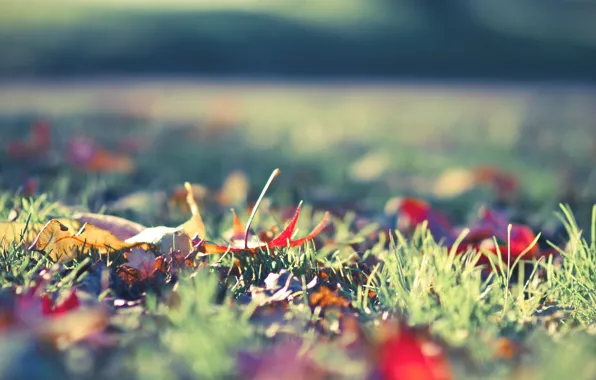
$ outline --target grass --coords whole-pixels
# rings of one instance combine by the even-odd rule
[[[113,319],[139,318],[136,326],[120,333],[125,337],[117,348],[118,356],[107,359],[95,372],[101,376],[113,370],[135,373],[139,378],[222,378],[235,375],[237,368],[234,352],[263,350],[273,341],[298,338],[306,351],[313,350],[316,361],[348,378],[362,377],[367,364],[364,357],[354,359],[342,348],[341,335],[326,329],[336,316],[309,307],[302,290],[297,291],[293,303],[272,316],[253,314],[259,308],[254,300],[245,305],[239,301],[252,285],[259,286],[269,274],[286,268],[305,284],[324,268],[336,271],[341,293],[350,302],[362,324],[372,331],[387,315],[398,316],[413,325],[428,325],[433,336],[446,343],[457,378],[501,378],[517,370],[525,370],[535,378],[552,378],[554,373],[589,378],[594,375],[593,360],[596,348],[589,334],[596,320],[593,305],[596,284],[594,274],[594,242],[585,240],[566,209],[571,245],[565,252],[562,267],[551,261],[541,261],[527,281],[513,282],[505,264],[494,262],[504,270],[487,275],[474,264],[474,255],[453,256],[422,227],[408,238],[400,234],[387,249],[380,243],[359,256],[363,262],[368,255],[378,259],[376,266],[367,270],[370,274],[366,282],[358,281],[350,261],[342,261],[336,252],[323,255],[309,244],[303,248],[283,249],[275,257],[265,254],[241,260],[241,276],[220,275],[217,268],[233,268],[233,256],[209,257],[209,266],[199,270],[189,270],[180,274],[179,282],[163,294],[148,293],[140,311],[118,311]],[[50,268],[55,265],[40,255],[27,253],[15,247],[5,247],[0,256],[3,289],[9,289],[29,284],[40,268]],[[88,259],[67,265],[70,274],[56,274],[56,292],[82,284]],[[495,344],[502,335],[522,345],[525,351],[516,352],[511,360],[495,360]],[[31,219],[42,219],[45,211],[57,207],[45,199],[32,202],[21,200]],[[84,348],[74,346],[61,353],[61,360]],[[79,369],[66,367],[74,377]],[[371,299],[365,295],[372,290],[377,296]],[[546,276],[538,277],[538,269],[546,271]],[[554,307],[558,312],[547,315]],[[321,340],[321,334],[332,340]],[[347,228],[339,222],[338,229]]]
[[[252,189],[258,189],[275,166],[283,169],[267,196],[275,206],[295,206],[302,198],[305,202],[296,236],[304,236],[328,208],[349,208],[362,201],[366,207],[331,217],[333,227],[303,246],[246,254],[199,257],[199,267],[174,269],[161,276],[127,286],[117,273],[125,261],[120,257],[110,261],[92,252],[65,264],[57,264],[41,253],[27,251],[15,242],[0,247],[0,311],[12,310],[8,301],[41,282],[47,294],[59,300],[75,287],[83,305],[100,314],[77,316],[62,324],[67,329],[93,330],[84,321],[103,317],[104,328],[77,341],[49,339],[32,327],[3,326],[1,377],[20,379],[35,368],[48,378],[236,378],[270,370],[280,377],[320,371],[339,378],[362,378],[371,373],[391,320],[422,328],[444,349],[455,378],[593,378],[596,272],[596,213],[589,202],[556,210],[555,167],[545,169],[539,152],[530,152],[537,160],[526,160],[514,148],[531,96],[522,92],[481,96],[474,92],[408,88],[398,91],[295,88],[206,87],[202,89],[164,86],[157,94],[152,114],[92,113],[92,91],[50,88],[40,95],[27,97],[38,112],[22,113],[27,103],[17,99],[32,91],[15,88],[2,95],[2,132],[5,140],[25,135],[24,127],[40,114],[51,117],[54,146],[44,159],[15,160],[6,155],[0,161],[3,173],[0,217],[28,223],[31,228],[55,217],[70,218],[75,209],[118,214],[149,226],[176,226],[189,217],[182,211],[163,207],[157,197],[124,211],[111,209],[115,201],[131,193],[164,194],[184,181],[200,182],[217,189],[230,169],[243,169],[249,176]],[[557,210],[566,230],[564,243],[556,242],[562,258],[543,259],[510,269],[506,261],[495,258],[487,267],[476,266],[476,254],[455,255],[422,225],[411,233],[383,234],[391,225],[381,211],[387,198],[405,193],[422,194],[462,224],[467,224],[479,205],[493,202],[492,192],[476,191],[438,202],[423,187],[400,183],[416,177],[431,179],[452,166],[472,167],[472,162],[493,164],[518,174],[526,195],[521,204],[510,206],[524,220],[557,221]],[[132,155],[138,168],[133,175],[96,174],[74,169],[63,162],[65,141],[83,132],[110,149],[127,136],[153,141],[150,149]],[[348,167],[369,151],[388,151],[388,172],[369,183],[350,178]],[[207,204],[202,210],[209,240],[220,243],[233,223],[229,208]],[[283,228],[287,221],[281,211],[263,205],[255,218],[253,229]],[[215,92],[220,100],[235,94],[239,110],[230,124],[218,124],[217,102],[208,103]],[[289,272],[289,293],[284,301],[272,301],[271,278],[283,271]],[[31,175],[40,181],[40,190],[31,198],[14,191]],[[473,110],[484,101],[488,104],[485,131],[481,134]],[[314,302],[324,285],[332,292],[320,302],[339,303],[340,307]],[[249,218],[244,204],[234,206],[243,222]],[[432,144],[438,134],[446,139],[445,146]],[[322,186],[332,197],[317,195]],[[542,231],[540,223],[531,223],[537,233]],[[321,126],[329,133],[317,136]],[[171,116],[173,125],[162,121]],[[347,202],[337,207],[335,199]]]

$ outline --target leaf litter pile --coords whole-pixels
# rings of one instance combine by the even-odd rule
[[[309,205],[309,200],[292,205],[274,201],[276,168],[258,197],[251,196],[248,175],[234,170],[220,190],[213,190],[199,184],[186,183],[168,192],[166,197],[144,196],[140,201],[143,207],[158,208],[166,204],[185,220],[163,226],[146,225],[135,219],[81,209],[37,191],[38,182],[27,180],[18,192],[2,195],[3,210],[1,263],[0,326],[3,355],[1,378],[171,378],[316,379],[339,378],[370,379],[449,379],[468,378],[523,379],[596,378],[596,212],[586,230],[581,230],[568,206],[539,222],[533,213],[515,212],[512,194],[519,190],[515,178],[495,168],[483,167],[467,174],[477,185],[488,184],[495,188],[496,200],[473,208],[471,216],[457,225],[428,201],[406,195],[389,198],[382,210],[364,210],[328,204]],[[92,140],[76,137],[67,142],[64,160],[81,172],[132,174],[136,164],[130,156],[100,147]],[[15,161],[37,156],[50,149],[49,124],[42,122],[35,124],[28,139],[7,142],[4,153]],[[111,210],[119,214],[117,204],[139,202],[132,194],[113,202]],[[130,141],[125,144],[128,152],[135,147]]]

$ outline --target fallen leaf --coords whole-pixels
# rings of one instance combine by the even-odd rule
[[[192,190],[192,186],[186,181],[185,186],[187,193],[187,197],[186,199],[190,209],[192,215],[190,219],[181,226],[183,231],[190,237],[194,237],[196,235],[201,236],[205,236],[206,229],[200,213],[199,208],[194,198]]]
[[[157,272],[166,273],[165,261],[164,256],[155,256],[153,253],[144,251],[139,249],[133,249],[132,251],[125,254],[128,263],[119,267],[116,272],[128,285],[154,277]]]
[[[377,151],[369,152],[351,164],[348,170],[348,175],[353,181],[362,182],[372,182],[378,180],[384,176],[388,170],[391,159],[390,155],[385,152]]]
[[[4,247],[10,244],[22,242],[24,244],[29,244],[34,241],[35,237],[43,227],[43,225],[37,224],[28,224],[25,222],[9,221],[11,222],[0,222],[0,241]]]
[[[49,316],[56,317],[79,308],[80,304],[79,299],[75,291],[70,291],[68,296],[59,303],[55,302],[47,295],[41,297],[42,311],[43,316]]]
[[[385,207],[385,214],[391,217],[395,216],[397,219],[396,223],[399,230],[403,231],[412,230],[421,224],[426,221],[428,225],[429,230],[437,240],[451,236],[453,227],[444,215],[432,209],[428,203],[420,199],[411,197],[397,197],[389,200]]]
[[[495,189],[498,199],[504,201],[511,201],[516,197],[519,189],[519,183],[516,177],[512,174],[505,172],[498,168],[490,166],[482,166],[475,169],[474,174],[475,180],[477,185],[487,185],[492,187]]]
[[[7,154],[14,159],[20,159],[32,156],[38,156],[47,152],[51,146],[51,127],[48,121],[41,120],[34,123],[31,128],[28,138],[24,140],[15,140],[9,141],[6,145]]]
[[[52,219],[43,227],[29,248],[33,250],[46,252],[53,261],[67,261],[73,259],[80,253],[85,253],[85,249],[95,249],[98,253],[105,254],[128,250],[134,247],[142,246],[146,249],[151,248],[144,242],[127,243],[119,239],[113,234],[91,224],[83,224],[80,229],[76,231],[63,224],[58,219]]]
[[[191,212],[190,207],[187,202],[188,192],[187,185],[185,184],[182,186],[180,186],[171,191],[168,195],[168,203],[170,207],[174,207],[183,212],[187,213]],[[205,186],[198,184],[190,184],[191,190],[194,198],[197,203],[201,205],[205,205],[210,193],[210,192]]]
[[[466,193],[475,187],[476,183],[476,179],[472,171],[462,168],[451,168],[443,172],[435,181],[432,191],[433,195],[439,198],[451,198]]]
[[[149,244],[156,247],[163,253],[171,252],[169,250],[179,250],[183,255],[187,255],[196,248],[192,238],[196,236],[205,236],[206,230],[197,204],[194,198],[191,185],[187,182],[185,185],[187,192],[187,202],[192,213],[191,217],[188,221],[177,227],[170,227],[162,226],[147,228],[136,235],[125,240],[125,243],[134,245],[139,244]]]
[[[508,338],[504,337],[500,337],[494,342],[493,347],[493,359],[512,360],[520,354],[522,350],[522,346],[518,343]]]
[[[481,252],[477,265],[484,265],[489,263],[489,258],[482,252],[489,252],[500,257],[506,262],[512,264],[523,255],[523,259],[528,260],[551,254],[551,250],[541,252],[539,246],[535,242],[537,237],[530,227],[519,224],[511,224],[511,230],[509,231],[510,222],[502,215],[489,209],[483,208],[480,213],[480,219],[470,226],[469,232],[456,247],[456,253],[464,253],[470,250]],[[426,221],[430,232],[437,241],[441,240],[450,250],[458,239],[462,230],[451,225],[445,216],[432,209],[428,203],[417,198],[407,197],[405,198],[394,198],[387,203],[386,214],[390,215],[397,213],[397,223],[400,230],[405,231],[411,231]],[[497,238],[497,244],[494,243],[493,238]]]
[[[49,341],[54,344],[63,346],[83,339],[87,339],[103,331],[107,325],[109,320],[106,312],[100,306],[92,306],[82,307],[76,291],[69,291],[67,295],[59,300],[55,301],[47,294],[41,295],[42,289],[40,284],[45,281],[37,279],[37,285],[27,290],[24,294],[16,295],[13,309],[4,311],[11,314],[13,323],[10,327],[15,328],[24,328],[28,329],[41,338]]]
[[[315,292],[310,294],[309,299],[309,303],[311,307],[320,307],[324,309],[328,307],[339,307],[344,308],[348,307],[350,303],[347,299],[342,296],[338,295],[338,293],[333,291],[327,286],[322,286]]]
[[[449,380],[453,378],[449,364],[444,355],[442,348],[432,341],[418,337],[414,331],[407,327],[402,326],[392,333],[385,336],[377,349],[378,370],[382,379],[389,380]]]
[[[81,137],[73,137],[69,142],[67,148],[67,155],[69,163],[79,169],[94,173],[112,173],[131,174],[135,169],[134,161],[128,156],[121,153],[110,152],[99,146],[89,139]]]
[[[261,306],[271,302],[288,301],[292,301],[292,295],[297,292],[303,290],[302,282],[291,273],[285,269],[283,269],[277,273],[269,273],[265,281],[265,286],[264,288],[251,285],[250,290],[251,298],[258,301]],[[307,290],[313,288],[317,282],[317,277],[314,277],[306,286]]]
[[[329,377],[325,370],[317,365],[309,353],[300,355],[301,344],[292,342],[277,345],[263,352],[252,352],[242,351],[238,352],[237,357],[238,374],[240,378],[247,379],[263,380],[274,379],[325,379]]]
[[[202,241],[198,247],[201,252],[209,254],[219,254],[227,252],[234,252],[249,251],[254,252],[257,250],[263,250],[276,248],[293,247],[299,246],[318,235],[327,225],[329,218],[329,214],[326,212],[320,223],[305,237],[297,239],[292,239],[292,238],[301,209],[301,204],[296,209],[294,216],[288,225],[279,235],[269,242],[253,247],[238,247],[218,245]]]

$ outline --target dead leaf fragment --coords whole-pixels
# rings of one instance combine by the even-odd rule
[[[340,295],[336,292],[332,291],[329,287],[325,286],[321,286],[318,291],[310,294],[309,301],[311,307],[319,307],[323,308],[332,307],[340,307],[344,308],[348,307],[350,303],[347,299]]]

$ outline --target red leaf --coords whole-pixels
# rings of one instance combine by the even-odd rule
[[[25,158],[29,156],[37,156],[43,154],[49,150],[51,146],[51,125],[46,121],[40,120],[33,124],[28,137],[24,140],[15,140],[9,141],[6,145],[6,149],[9,156],[14,159]]]
[[[293,240],[291,238],[295,228],[300,212],[300,206],[298,206],[294,216],[286,228],[278,236],[268,243],[260,245],[255,247],[243,248],[219,245],[208,243],[200,240],[197,245],[201,252],[211,254],[219,254],[227,252],[239,252],[243,251],[248,252],[256,252],[257,250],[271,248],[295,247],[303,244],[307,241],[317,236],[325,228],[329,221],[329,214],[326,212],[320,223],[305,237]]]
[[[275,238],[266,245],[270,247],[281,246],[286,245],[291,238],[293,234],[301,209],[301,205],[298,205],[294,215],[287,227]]]
[[[483,166],[475,169],[475,176],[477,184],[482,185],[487,185],[492,186],[495,190],[499,199],[504,200],[508,200],[515,196],[518,191],[519,185],[517,178],[513,175],[495,167],[487,166]]]
[[[382,378],[388,380],[447,380],[452,379],[451,371],[447,361],[440,347],[429,340],[418,339],[415,333],[406,327],[401,327],[395,334],[384,341],[380,346],[378,350],[378,369]]]
[[[289,245],[290,247],[294,247],[299,246],[303,244],[308,240],[311,240],[324,230],[327,225],[329,221],[329,213],[326,212],[323,218],[319,224],[305,237],[298,239],[289,241]],[[267,244],[271,245],[273,243],[271,242]]]
[[[110,152],[95,144],[92,140],[80,137],[73,137],[68,144],[68,159],[71,165],[83,170],[90,172],[103,173],[107,172],[127,174],[133,172],[135,167],[132,159],[128,156],[120,153]]]
[[[42,314],[46,316],[58,316],[74,310],[78,308],[80,304],[78,297],[74,291],[72,291],[67,298],[58,304],[54,303],[50,297],[46,295],[41,298]]]
[[[426,221],[428,222],[428,228],[436,239],[439,239],[451,236],[453,227],[444,215],[432,209],[428,203],[420,199],[412,197],[406,197],[398,200],[397,208],[399,220],[399,227],[410,229],[416,228],[419,225]]]

